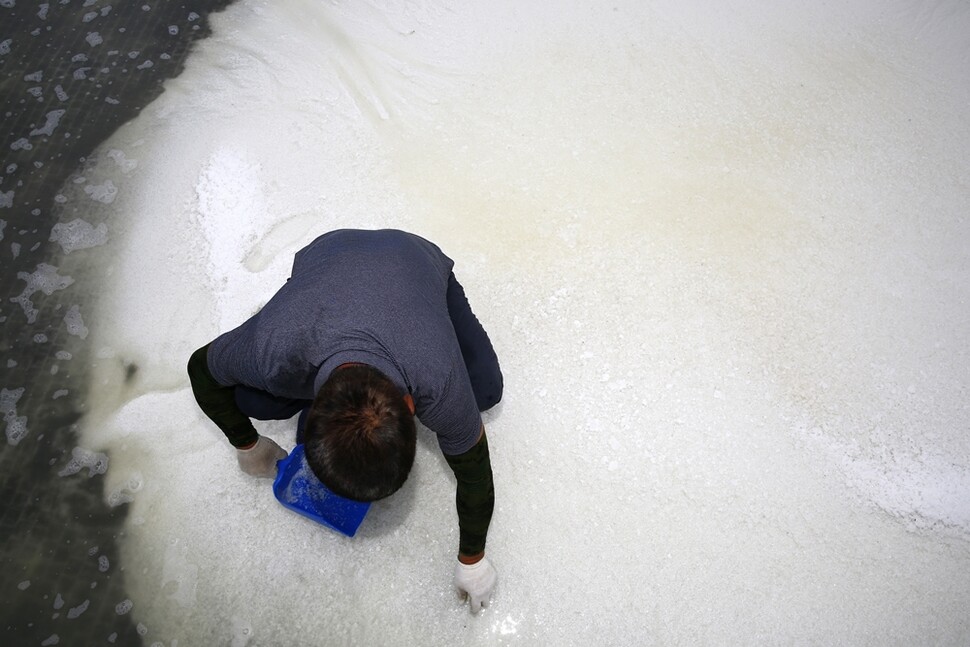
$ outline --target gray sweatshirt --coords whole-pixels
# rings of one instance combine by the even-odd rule
[[[208,367],[215,381],[225,386],[242,384],[282,397],[312,400],[332,371],[342,363],[359,362],[374,366],[414,399],[418,419],[436,434],[443,454],[460,455],[475,445],[482,422],[447,307],[446,293],[453,262],[436,245],[418,236],[397,230],[338,230],[322,235],[296,254],[290,279],[257,314],[235,329],[216,338],[208,348]]]

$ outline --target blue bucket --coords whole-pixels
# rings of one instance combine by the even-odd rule
[[[305,459],[304,446],[299,443],[287,457],[277,462],[277,474],[273,486],[274,493],[279,502],[289,509],[350,537],[354,536],[370,507],[370,503],[354,501],[334,494],[319,480],[309,467]]]

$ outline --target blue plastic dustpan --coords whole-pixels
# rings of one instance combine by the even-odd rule
[[[370,507],[370,503],[354,501],[334,494],[313,473],[306,462],[303,444],[298,444],[287,457],[277,462],[277,474],[273,486],[274,494],[282,505],[302,515],[350,537],[354,536]]]

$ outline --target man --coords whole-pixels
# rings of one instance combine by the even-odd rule
[[[273,298],[250,320],[194,352],[188,364],[189,375],[198,404],[235,446],[241,470],[254,476],[275,477],[277,461],[287,455],[273,440],[257,434],[250,419],[288,419],[299,412],[298,441],[304,443],[308,466],[337,495],[366,502],[386,497],[401,487],[413,462],[415,447],[414,414],[436,434],[440,448],[456,476],[460,542],[454,580],[458,589],[469,598],[473,613],[488,603],[497,575],[483,550],[495,500],[488,445],[480,414],[500,401],[504,384],[495,353],[453,273],[453,262],[435,245],[415,235],[399,231],[340,230],[324,234],[296,254],[291,276]]]

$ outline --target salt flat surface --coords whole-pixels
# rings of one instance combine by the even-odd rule
[[[815,7],[788,3],[569,3],[463,2],[319,3],[241,1],[213,19],[214,31],[160,98],[114,136],[84,174],[98,195],[75,192],[92,207],[82,219],[97,237],[100,278],[83,317],[99,356],[82,452],[105,453],[107,500],[132,503],[122,559],[130,598],[117,604],[147,629],[146,642],[243,645],[406,644],[965,644],[970,634],[970,412],[968,408],[970,267],[968,81],[970,17],[963,3],[852,3]],[[228,443],[195,407],[183,368],[191,351],[248,317],[286,280],[294,252],[322,232],[341,227],[408,229],[432,239],[457,261],[456,272],[495,344],[506,376],[506,400],[487,416],[498,500],[487,549],[501,577],[492,606],[476,618],[460,606],[450,581],[457,540],[452,478],[429,433],[422,436],[413,473],[402,492],[374,505],[355,539],[346,539],[285,510],[274,501],[270,484],[241,474]],[[292,423],[258,425],[284,447],[293,447]],[[72,254],[53,278],[72,275]]]

